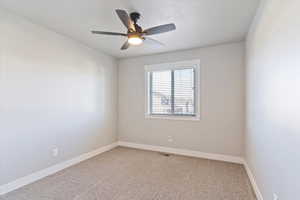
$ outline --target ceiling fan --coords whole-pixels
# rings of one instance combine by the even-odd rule
[[[101,34],[105,35],[122,36],[127,37],[127,41],[125,42],[121,48],[121,50],[125,50],[129,48],[131,44],[132,45],[137,46],[135,45],[140,45],[144,42],[146,43],[150,43],[156,45],[163,45],[162,43],[149,37],[148,36],[167,32],[175,30],[176,28],[175,24],[171,23],[169,24],[161,25],[146,29],[142,29],[142,27],[137,24],[137,22],[141,16],[140,13],[134,12],[130,13],[130,16],[125,10],[117,9],[116,8],[116,12],[118,16],[127,29],[127,33],[105,32],[107,31],[90,31],[94,34]]]

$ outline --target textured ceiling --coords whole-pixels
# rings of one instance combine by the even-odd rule
[[[259,0],[90,0],[86,1],[80,0],[28,0],[24,1],[16,0],[0,0],[0,6],[26,17],[35,23],[40,24],[58,32],[68,36],[87,45],[119,58],[124,57],[143,55],[199,47],[221,43],[239,41],[244,39],[247,33],[257,8]],[[114,36],[91,35],[90,30],[98,30],[122,32],[127,32],[113,10],[117,8],[125,9],[130,12],[137,11],[142,14],[139,24],[144,28],[146,28],[166,23],[175,23],[177,27],[176,31],[153,36],[153,38],[162,42],[166,45],[162,47],[156,47],[149,45],[145,45],[133,47],[126,51],[121,51],[120,48],[126,38]]]

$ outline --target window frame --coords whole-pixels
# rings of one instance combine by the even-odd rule
[[[200,120],[200,60],[191,60],[187,61],[183,61],[170,63],[155,64],[151,65],[147,65],[144,67],[145,71],[145,118],[150,119],[158,119],[181,120]],[[186,69],[190,69],[193,68],[194,70],[194,88],[195,86],[194,92],[195,110],[195,114],[191,115],[187,114],[152,114],[150,108],[151,110],[151,95],[150,74],[152,74],[148,72],[163,71],[175,70]]]

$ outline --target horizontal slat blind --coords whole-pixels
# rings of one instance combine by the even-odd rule
[[[195,115],[195,92],[194,68],[187,68],[185,69],[179,69],[163,71],[156,71],[150,72],[149,90],[150,92],[149,98],[150,106],[150,114],[167,115]]]
[[[191,69],[186,69],[174,70],[174,114],[185,115],[192,115],[195,113],[194,90],[194,69],[189,68]]]
[[[171,104],[171,86],[172,88],[171,79],[171,71],[154,71],[156,72],[151,72],[151,93],[151,113],[154,114],[170,114],[172,113]]]

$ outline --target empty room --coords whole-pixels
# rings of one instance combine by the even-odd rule
[[[300,177],[300,0],[91,0],[87,1],[61,0],[0,0],[0,200],[295,200],[299,199]]]

